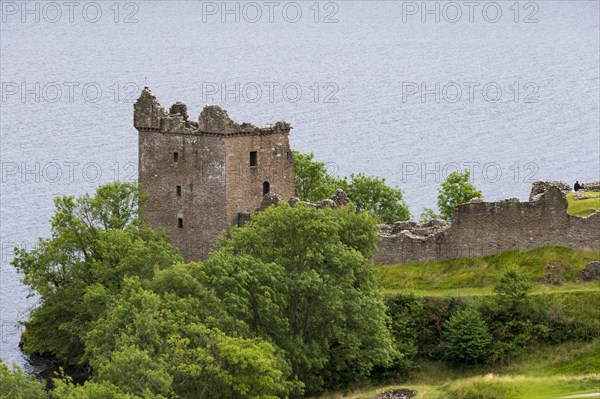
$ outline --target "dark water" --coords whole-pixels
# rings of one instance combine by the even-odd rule
[[[421,2],[364,1],[280,3],[271,16],[264,3],[226,3],[231,13],[222,13],[221,2],[168,1],[79,3],[70,22],[69,8],[59,1],[60,15],[45,2],[28,2],[32,14],[22,14],[21,3],[3,2],[0,32],[0,68],[2,91],[0,118],[2,175],[0,199],[1,222],[0,319],[2,324],[1,357],[35,372],[41,366],[29,362],[18,349],[20,328],[16,325],[35,303],[9,263],[14,245],[30,248],[38,237],[48,235],[54,197],[63,194],[81,195],[110,180],[136,180],[137,136],[132,124],[132,102],[147,82],[165,107],[178,100],[186,102],[193,118],[205,103],[220,103],[235,120],[261,124],[284,119],[292,123],[291,145],[301,151],[313,151],[319,160],[328,161],[331,172],[343,175],[360,171],[380,176],[402,187],[413,215],[435,204],[435,189],[446,174],[458,168],[472,168],[474,181],[489,200],[510,197],[527,198],[531,179],[555,179],[589,181],[599,179],[599,3],[595,1],[478,2],[470,23],[468,8],[458,1],[461,14],[442,3],[427,1],[428,8],[440,13],[422,15]]]

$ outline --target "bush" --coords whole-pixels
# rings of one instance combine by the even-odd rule
[[[560,343],[570,341],[579,341],[583,342],[592,340],[596,338],[600,337],[600,322],[589,320],[568,320],[562,319],[553,322],[549,325],[550,331],[548,338],[548,343]]]
[[[421,322],[422,330],[419,335],[419,350],[422,357],[434,359],[444,359],[444,352],[441,345],[444,330],[444,326],[455,312],[465,309],[467,304],[460,298],[429,297],[424,305]]]
[[[445,357],[453,362],[470,364],[483,362],[489,356],[492,338],[484,321],[478,312],[472,308],[455,312],[446,324],[443,336],[443,342],[442,346],[445,352]]]
[[[425,299],[411,295],[399,295],[385,301],[391,321],[391,328],[395,341],[396,346],[408,361],[414,361],[417,357],[419,353],[419,338],[423,329],[421,321],[423,316],[423,310]]]
[[[391,320],[391,328],[397,347],[406,358],[404,365],[409,369],[413,367],[412,362],[418,358],[443,359],[443,352],[440,346],[444,325],[455,312],[465,308],[465,304],[461,298],[445,297],[417,297],[413,295],[397,295],[386,299],[386,304]]]

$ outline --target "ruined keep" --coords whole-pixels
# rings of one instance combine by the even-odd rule
[[[177,102],[167,111],[161,106],[152,92],[146,86],[134,106],[134,126],[138,131],[139,142],[138,169],[138,180],[142,190],[149,196],[143,212],[153,229],[166,229],[186,261],[204,260],[213,249],[218,238],[229,226],[243,223],[250,213],[258,209],[265,194],[274,193],[284,198],[292,198],[295,193],[293,159],[289,144],[290,125],[285,122],[259,127],[247,123],[237,124],[230,119],[226,111],[216,106],[206,106],[201,113],[198,122],[188,120],[187,105]]]
[[[522,202],[517,199],[511,199],[493,202],[486,202],[475,200],[454,208],[450,223],[437,220],[421,225],[411,222],[399,222],[392,226],[381,226],[378,249],[374,257],[375,263],[384,264],[435,261],[466,257],[474,258],[517,249],[528,249],[547,246],[561,246],[575,249],[582,248],[600,250],[600,210],[587,217],[578,217],[568,215],[566,193],[570,190],[570,186],[560,182],[534,182],[529,201]],[[586,187],[598,187],[597,183],[590,183]]]

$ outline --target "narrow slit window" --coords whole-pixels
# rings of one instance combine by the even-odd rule
[[[177,185],[176,188],[176,195],[180,197],[182,194],[182,187],[179,185]]]
[[[269,193],[270,191],[270,183],[268,182],[264,182],[263,185],[263,196]]]
[[[178,218],[178,228],[183,228],[183,218]]]
[[[174,162],[178,162],[179,158],[179,156],[178,152],[174,152],[173,155],[173,160]]]
[[[257,151],[251,151],[250,154],[250,166],[257,166]]]

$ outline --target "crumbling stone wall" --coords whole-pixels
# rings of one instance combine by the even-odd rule
[[[450,224],[434,223],[430,226],[403,224],[392,226],[382,226],[378,250],[374,257],[375,262],[381,264],[433,261],[464,257],[478,257],[511,250],[536,248],[546,246],[561,246],[573,248],[590,248],[600,251],[600,211],[584,218],[567,215],[567,203],[565,192],[560,188],[571,188],[551,183],[534,185],[530,201],[524,202],[514,199],[492,202],[475,201],[459,206],[454,209]]]
[[[222,232],[259,207],[263,198],[263,184],[268,181],[270,190],[286,198],[295,196],[293,166],[288,137],[291,126],[283,121],[270,126],[260,127],[249,124],[237,124],[229,118],[226,111],[216,106],[208,106],[204,108],[197,123],[188,119],[187,106],[179,102],[170,107],[168,113],[160,104],[152,92],[146,86],[134,106],[134,125],[139,133],[139,181],[141,188],[149,197],[143,213],[153,229],[166,229],[186,261],[206,259]],[[257,152],[257,166],[250,166],[250,154],[253,150]]]
[[[600,181],[594,181],[596,182],[584,183],[584,190],[587,191],[600,191]]]

